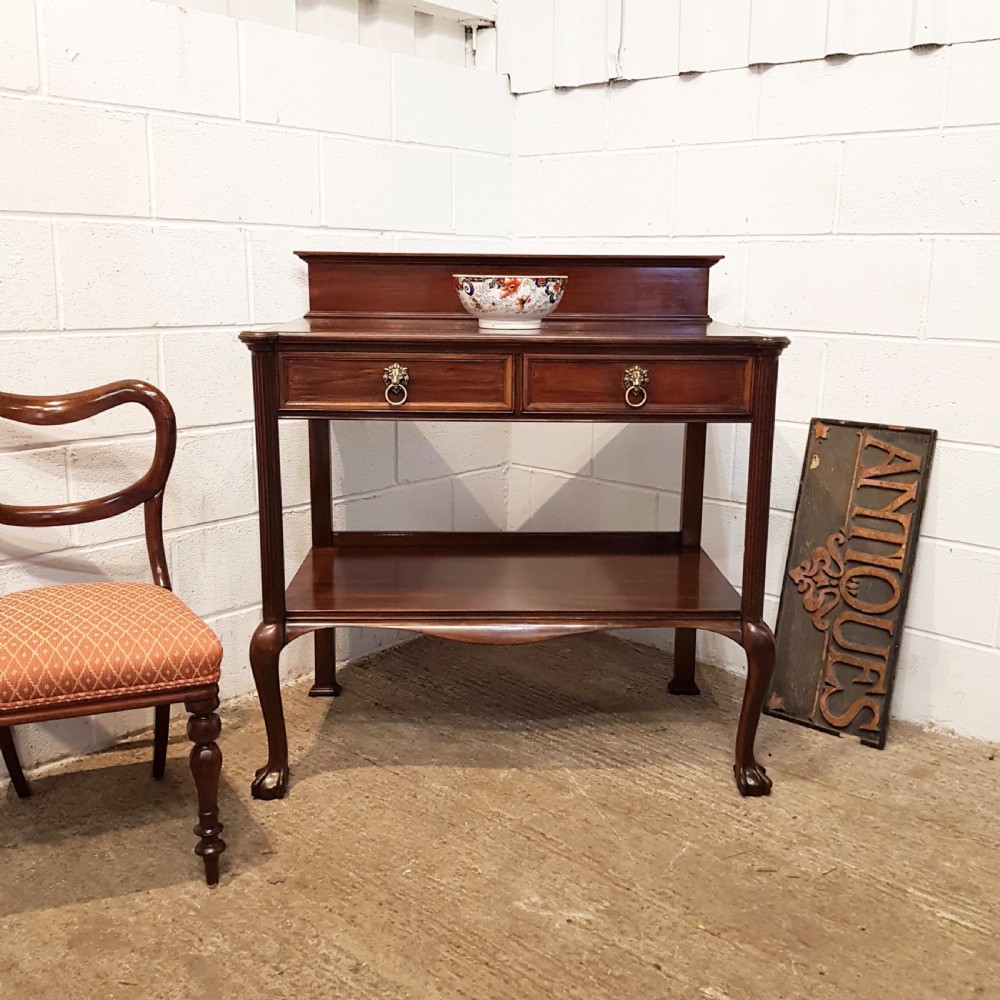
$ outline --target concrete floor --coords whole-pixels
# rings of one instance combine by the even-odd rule
[[[178,725],[164,783],[150,780],[148,737],[35,779],[33,800],[19,802],[10,790],[0,808],[0,997],[7,998],[377,998],[519,1000],[566,998],[762,1000],[864,997],[951,1000],[1000,997],[1000,784],[992,747],[895,726],[882,753],[765,717],[757,746],[776,783],[771,799],[740,800],[730,771],[738,680],[704,669],[701,699],[669,698],[663,654],[604,636],[590,636],[523,647],[476,647],[423,639],[344,670],[345,695],[337,701],[307,700],[303,686],[287,690],[293,784],[287,800],[265,804],[249,799],[249,777],[264,758],[263,730],[255,705],[225,714],[222,806],[228,844],[220,887],[208,891],[193,853],[193,792],[186,766],[187,743]]]

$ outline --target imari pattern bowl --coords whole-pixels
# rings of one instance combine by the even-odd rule
[[[479,276],[453,275],[461,305],[471,314],[478,317],[480,330],[538,330],[542,319],[556,308],[562,297],[567,280],[566,276]]]

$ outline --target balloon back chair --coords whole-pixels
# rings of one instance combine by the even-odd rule
[[[154,584],[105,582],[47,586],[0,597],[0,749],[16,794],[23,798],[31,795],[17,755],[12,729],[14,725],[146,707],[154,707],[153,777],[162,778],[165,769],[170,705],[182,701],[190,714],[187,733],[194,744],[189,758],[198,796],[197,854],[203,858],[208,885],[219,882],[219,857],[225,848],[217,806],[221,753],[216,742],[222,727],[216,712],[222,648],[217,636],[171,590],[162,531],[163,495],[176,448],[176,421],[169,401],[159,390],[141,381],[125,381],[55,398],[0,393],[0,417],[32,425],[57,425],[79,421],[122,404],[137,403],[148,409],[156,425],[153,462],[143,477],[124,490],[88,501],[35,507],[0,504],[0,525],[25,527],[74,525],[105,519],[144,504],[145,535]]]

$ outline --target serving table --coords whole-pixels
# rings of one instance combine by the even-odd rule
[[[723,634],[745,647],[748,671],[737,731],[734,773],[742,795],[768,795],[772,783],[754,757],[754,739],[774,660],[774,637],[762,617],[777,365],[786,338],[753,336],[712,323],[707,313],[708,272],[719,257],[619,257],[299,253],[309,267],[310,310],[303,322],[240,335],[252,353],[259,495],[263,618],[251,641],[250,659],[267,732],[269,758],[252,783],[253,796],[267,800],[286,794],[289,760],[277,662],[285,644],[315,632],[315,683],[310,694],[336,696],[334,628],[346,625],[403,629],[466,642],[513,644],[605,629],[672,627],[677,630],[671,693],[699,694],[695,678],[695,634],[699,628]],[[353,532],[332,530],[331,420],[521,420],[685,423],[681,509],[678,531],[565,533]],[[736,591],[701,547],[706,428],[708,422],[750,423],[742,592]],[[535,332],[484,332],[461,308],[451,275],[455,274],[567,275],[566,291],[559,309]],[[312,548],[286,588],[283,544],[279,420],[308,420]]]

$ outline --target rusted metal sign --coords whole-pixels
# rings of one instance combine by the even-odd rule
[[[814,419],[811,423],[778,615],[775,671],[765,713],[856,739],[879,748],[884,747],[895,667],[936,436],[936,431]]]

